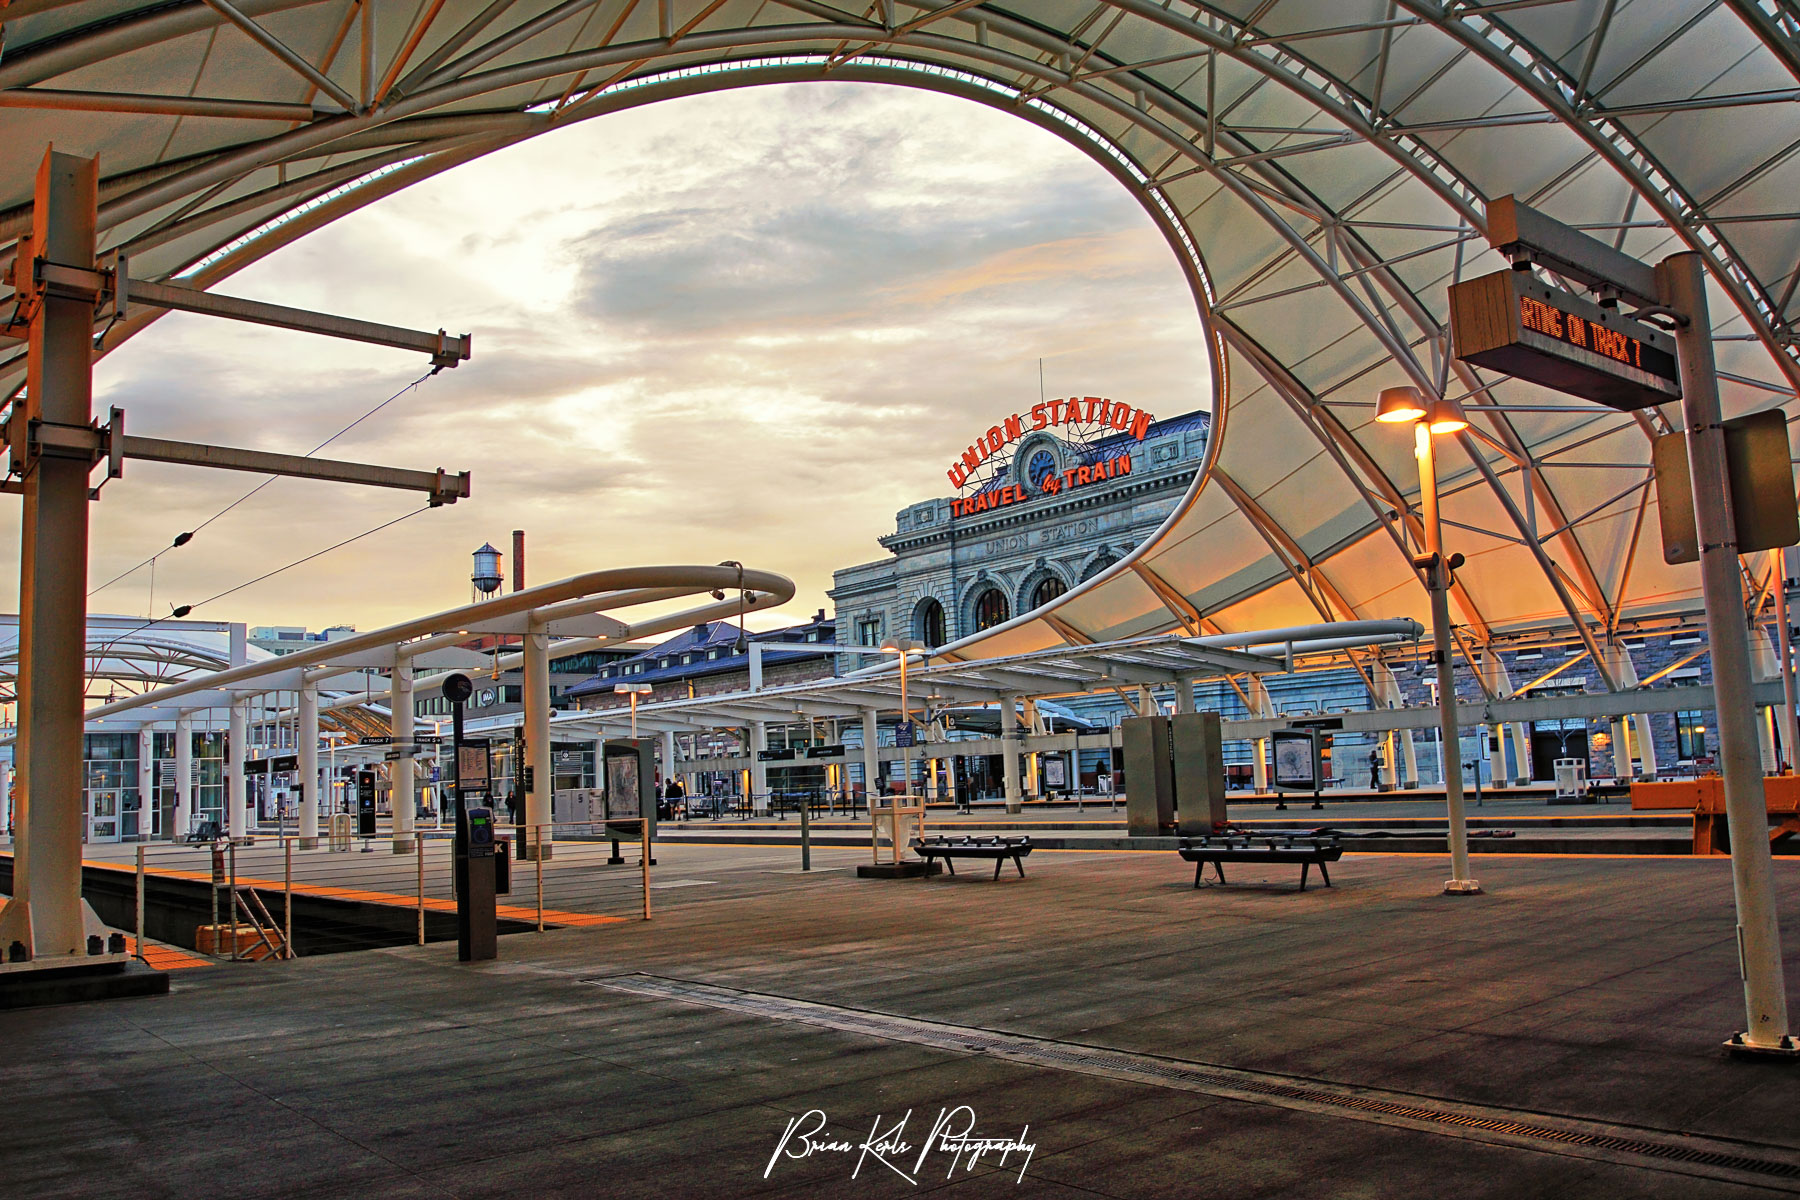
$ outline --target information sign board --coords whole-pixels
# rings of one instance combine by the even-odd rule
[[[1278,789],[1315,791],[1318,786],[1319,753],[1317,737],[1311,730],[1276,730],[1271,732],[1271,738],[1274,763],[1273,785]]]
[[[1674,339],[1662,331],[1570,293],[1550,287],[1524,271],[1504,270],[1449,287],[1453,344],[1457,360],[1498,371],[1569,394],[1627,411],[1678,400],[1681,393]]]

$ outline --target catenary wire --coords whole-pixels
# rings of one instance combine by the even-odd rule
[[[200,531],[257,494],[281,476],[272,475],[193,528],[177,536],[170,546],[149,557],[88,592],[90,598],[150,564],[168,550],[185,545]],[[318,452],[407,393],[415,389],[442,368],[433,367],[332,434],[301,457],[310,457]]]

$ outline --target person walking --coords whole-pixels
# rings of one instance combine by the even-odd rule
[[[1381,779],[1382,765],[1379,750],[1372,749],[1369,756],[1370,774],[1370,788],[1374,791],[1381,791]]]

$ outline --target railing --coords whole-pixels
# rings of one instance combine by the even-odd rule
[[[105,923],[136,935],[133,954],[159,966],[199,965],[210,960],[254,961],[455,939],[454,837],[431,828],[398,835],[385,828],[376,836],[344,839],[268,836],[190,843],[91,844],[85,847],[84,894]],[[603,824],[499,826],[509,890],[496,899],[502,933],[600,925],[649,914],[649,866],[637,832],[614,843]]]

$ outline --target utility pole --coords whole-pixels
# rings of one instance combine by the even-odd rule
[[[1703,259],[1693,251],[1671,255],[1653,267],[1506,196],[1489,202],[1487,240],[1511,260],[1512,269],[1451,285],[1452,335],[1458,360],[1485,366],[1623,411],[1679,404],[1707,625],[1737,917],[1735,932],[1748,1026],[1725,1043],[1732,1055],[1800,1059],[1800,1046],[1789,1031],[1762,765],[1756,723],[1739,555],[1794,543],[1791,467],[1782,471],[1784,494],[1770,507],[1781,510],[1785,532],[1775,534],[1735,512],[1712,340]],[[1596,302],[1538,281],[1530,271],[1535,265],[1595,293]],[[1660,507],[1666,510],[1677,500],[1661,454],[1656,455]],[[1672,545],[1665,531],[1666,561],[1695,561],[1691,547]],[[1640,306],[1629,315],[1620,312],[1621,301]],[[1650,323],[1653,319],[1673,326],[1673,335]]]
[[[106,479],[121,478],[127,457],[424,491],[434,506],[469,495],[469,475],[417,471],[125,436],[123,412],[115,408],[106,426],[96,424],[92,410],[93,341],[96,316],[123,317],[134,297],[139,303],[428,353],[440,370],[469,357],[471,341],[224,296],[172,283],[132,280],[124,257],[105,265],[97,261],[98,161],[47,149],[37,176],[31,232],[20,240],[8,274],[19,304],[11,329],[24,325],[28,346],[27,388],[4,424],[10,470],[0,490],[22,495],[22,505],[17,833],[13,897],[0,912],[0,980],[14,973],[93,966],[115,971],[129,956],[107,950],[107,930],[81,898],[83,726],[90,502],[100,495],[88,480],[96,463],[107,462]]]
[[[1757,1054],[1800,1054],[1789,1031],[1780,937],[1775,904],[1763,770],[1752,693],[1752,677],[1734,517],[1702,259],[1688,251],[1662,260],[1655,272],[1662,303],[1674,313],[1682,387],[1682,404],[1706,614],[1737,918],[1737,941],[1749,1029],[1728,1042],[1730,1049]]]

